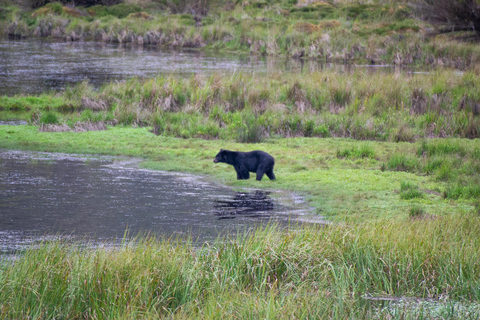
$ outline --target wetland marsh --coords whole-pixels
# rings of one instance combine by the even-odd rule
[[[144,221],[150,228],[159,212],[150,208],[161,206],[142,196],[142,188],[195,202],[189,205],[181,201],[180,213],[210,219],[216,235],[219,224],[254,223],[280,208],[281,218],[291,214],[290,205],[278,206],[276,195],[298,194],[318,217],[326,218],[328,225],[303,224],[299,229],[268,225],[197,244],[164,234],[135,234],[112,247],[87,247],[71,239],[44,238],[12,260],[7,254],[0,264],[0,318],[154,319],[478,319],[480,315],[480,171],[480,52],[477,30],[445,29],[427,15],[438,4],[472,4],[465,1],[381,0],[367,1],[189,1],[127,1],[109,6],[74,7],[58,3],[22,8],[4,0],[0,13],[0,32],[11,39],[36,38],[6,43],[11,49],[29,42],[40,50],[54,50],[90,55],[94,69],[104,70],[90,79],[80,79],[82,72],[67,72],[77,59],[61,62],[66,67],[51,73],[65,78],[45,84],[42,77],[27,80],[24,87],[12,85],[10,93],[0,96],[0,152],[7,154],[52,153],[73,157],[116,157],[141,159],[134,171],[105,162],[68,160],[74,168],[59,169],[60,162],[19,159],[1,167],[20,170],[4,179],[14,184],[33,162],[49,172],[25,180],[36,187],[64,185],[65,199],[77,185],[68,179],[77,173],[105,177],[108,197],[120,203],[109,215],[124,217],[116,230],[120,232],[127,222]],[[264,150],[275,157],[275,181],[236,180],[233,168],[211,163],[220,148],[239,151]],[[95,53],[97,45],[101,52],[129,62],[120,75]],[[45,207],[57,206],[62,211],[82,212],[81,204],[67,209],[55,195],[40,196]],[[154,65],[171,66],[176,60],[191,66],[196,70],[163,73]],[[161,189],[157,184],[162,178],[180,185],[181,190]],[[200,176],[192,192],[179,177]],[[103,194],[87,184],[81,193],[96,199]],[[110,190],[116,176],[122,177],[118,193]],[[105,228],[95,219],[94,233],[106,234]],[[135,59],[154,63],[135,68]],[[49,227],[61,222],[57,218],[43,221]],[[29,80],[42,86],[29,93]],[[221,194],[220,198],[199,196],[203,192]],[[43,231],[42,222],[31,220],[31,224]],[[395,67],[369,69],[369,64]],[[1,189],[9,198],[11,184]],[[429,70],[414,74],[404,70]],[[9,85],[8,72],[1,80]]]

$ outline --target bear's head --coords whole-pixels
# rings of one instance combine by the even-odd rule
[[[221,149],[220,150],[220,151],[216,156],[213,161],[215,163],[221,162],[225,162],[225,150]]]

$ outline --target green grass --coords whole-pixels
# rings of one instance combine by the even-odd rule
[[[420,206],[414,205],[409,210],[409,217],[412,218],[422,218],[425,214],[425,213],[424,209]]]
[[[46,93],[36,96],[20,96],[14,97],[4,96],[0,96],[0,104],[1,110],[9,110],[15,112],[22,112],[29,111],[34,108],[45,109],[60,109],[65,106],[64,99],[61,98],[52,93],[51,94]]]

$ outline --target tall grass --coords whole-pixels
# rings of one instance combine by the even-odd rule
[[[350,226],[306,227],[299,231],[285,231],[271,227],[248,235],[225,239],[196,248],[189,243],[140,237],[135,243],[125,243],[118,249],[87,249],[68,243],[44,243],[23,253],[15,261],[2,263],[0,271],[0,314],[5,318],[114,318],[118,319],[175,317],[212,319],[221,317],[248,318],[349,318],[379,317],[376,305],[368,305],[362,296],[387,296],[444,299],[466,303],[479,302],[480,255],[477,249],[480,244],[478,236],[480,223],[477,215],[445,217],[440,220],[417,220],[385,221]],[[408,309],[401,312],[405,316],[413,311]]]

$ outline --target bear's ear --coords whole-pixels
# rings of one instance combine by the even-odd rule
[[[220,149],[220,151],[223,151],[223,149]]]

